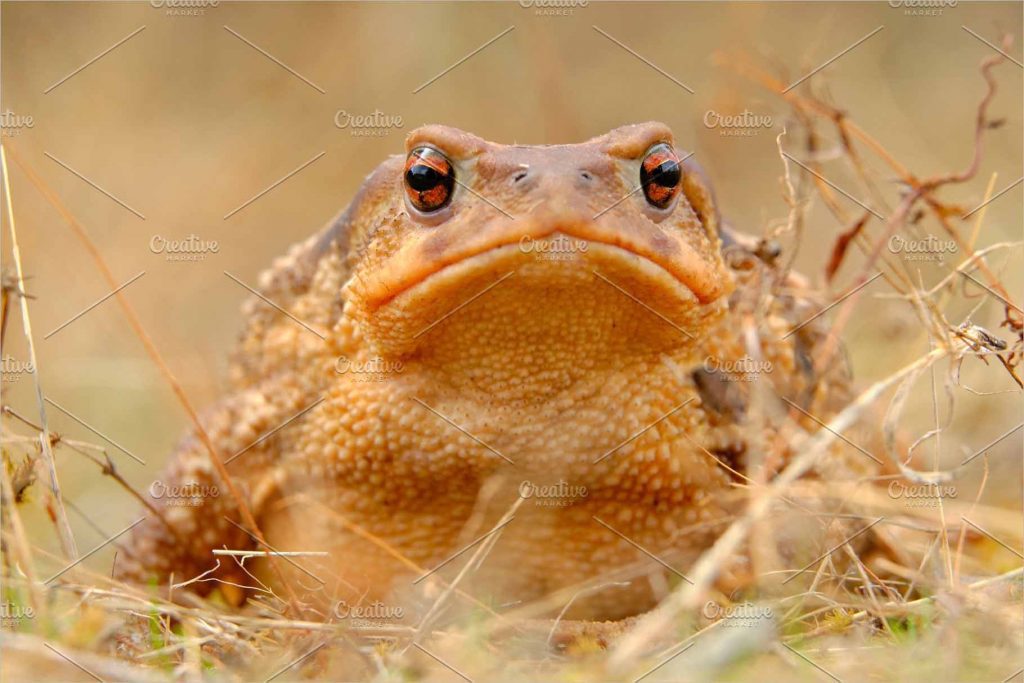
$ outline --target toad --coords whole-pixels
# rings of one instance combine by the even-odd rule
[[[160,481],[165,485],[220,491],[150,516],[135,529],[117,571],[128,580],[180,581],[199,575],[279,592],[282,579],[322,606],[381,600],[454,581],[489,606],[523,604],[557,595],[553,610],[572,602],[572,616],[617,619],[649,609],[728,525],[755,466],[763,476],[784,464],[790,447],[770,427],[790,413],[809,432],[819,427],[808,415],[826,415],[850,383],[841,362],[814,363],[824,333],[816,309],[764,249],[724,228],[708,181],[662,123],[625,126],[580,144],[545,146],[501,145],[453,128],[431,124],[409,134],[404,155],[389,158],[373,171],[340,217],[272,264],[244,309],[245,327],[232,359],[229,392],[201,420],[271,549],[300,555],[246,561],[213,554],[214,549],[261,550],[195,433],[183,438]],[[769,386],[753,418],[753,387]]]

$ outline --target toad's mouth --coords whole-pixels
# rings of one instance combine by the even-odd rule
[[[682,238],[655,224],[642,224],[623,229],[613,221],[601,222],[587,218],[569,217],[547,218],[529,217],[468,234],[456,228],[427,231],[413,236],[379,268],[352,283],[364,305],[371,312],[385,306],[406,294],[413,294],[438,278],[483,269],[500,261],[507,265],[512,255],[518,255],[522,260],[543,261],[556,268],[568,261],[589,261],[595,266],[611,258],[621,261],[627,259],[636,267],[675,289],[684,289],[686,298],[704,305],[718,299],[728,288],[727,279],[710,254],[701,252]]]

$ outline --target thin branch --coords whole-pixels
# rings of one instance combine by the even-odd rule
[[[31,364],[41,428],[39,439],[43,459],[49,475],[51,499],[62,550],[66,559],[70,561],[77,559],[78,555],[77,547],[64,504],[55,459],[53,455],[47,421],[47,414],[39,374],[39,369],[26,296],[19,297],[24,332]],[[24,292],[24,275],[14,217],[7,159],[7,146],[0,146],[0,166],[2,170],[4,195],[6,199],[8,224],[11,240],[11,251],[16,270],[18,290]]]

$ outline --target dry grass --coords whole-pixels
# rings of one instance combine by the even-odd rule
[[[962,171],[924,178],[892,157],[885,147],[809,86],[785,92],[784,82],[738,58],[726,61],[790,104],[794,122],[779,140],[781,187],[791,211],[765,228],[763,238],[799,247],[808,206],[821,201],[834,215],[835,245],[821,302],[842,300],[831,312],[834,335],[814,361],[826,365],[840,349],[838,341],[856,307],[870,296],[896,297],[921,327],[931,349],[892,374],[870,384],[813,434],[786,427],[800,454],[770,481],[747,481],[739,490],[747,505],[689,572],[694,583],[677,585],[656,610],[623,624],[603,624],[538,620],[584,593],[647,575],[644,565],[500,613],[459,590],[460,580],[483,562],[496,536],[476,548],[452,583],[427,586],[431,598],[416,624],[342,624],[306,619],[295,591],[280,597],[267,589],[240,611],[226,606],[230,588],[204,601],[187,593],[192,577],[177,577],[175,603],[117,582],[81,563],[45,581],[82,552],[75,548],[54,470],[54,448],[91,460],[115,484],[158,513],[119,473],[102,446],[66,438],[48,430],[41,388],[37,415],[23,416],[3,406],[4,673],[7,679],[258,680],[302,677],[341,680],[634,680],[1015,680],[1024,659],[1021,512],[988,505],[983,497],[988,480],[954,498],[929,497],[930,507],[908,507],[907,501],[886,494],[889,482],[941,487],[956,481],[960,470],[924,465],[918,447],[943,435],[942,422],[923,434],[907,433],[902,416],[913,386],[930,379],[934,409],[951,416],[963,391],[958,370],[965,364],[984,364],[1010,388],[987,399],[1020,402],[1024,317],[998,273],[1020,254],[1021,243],[997,243],[975,251],[986,213],[948,203],[941,196],[949,185],[986,182],[986,201],[996,185],[978,177],[987,132],[995,126],[987,111],[998,91],[995,69],[1003,60],[998,54],[980,64],[987,90],[978,107],[972,159]],[[814,515],[822,526],[842,521],[857,529],[879,520],[859,544],[841,542],[823,560],[797,575],[760,561],[724,595],[721,582],[731,558],[772,548],[776,512],[823,500],[836,501],[836,515]],[[854,432],[876,440],[889,460],[888,470],[860,481],[827,482],[803,476],[831,452],[840,434]],[[885,249],[893,234],[925,235],[927,224],[937,227],[957,243],[960,259],[932,284]],[[4,183],[15,272],[4,280],[4,318],[18,304],[29,350],[33,341],[15,230],[16,205]],[[6,152],[61,215],[113,288],[118,285],[87,232],[44,182],[9,147]],[[64,558],[51,556],[26,532],[20,514],[29,499],[45,507],[62,542]],[[122,312],[199,430],[193,408],[127,301],[119,296]],[[827,179],[837,163],[839,157],[882,218],[856,210]],[[257,528],[208,439],[203,442],[251,529]],[[999,330],[984,330],[971,321],[982,307],[999,310]],[[878,165],[903,188],[896,206],[887,205]],[[715,620],[707,604],[736,605],[739,613]],[[881,271],[886,291],[856,289]],[[987,453],[970,466],[988,469]]]

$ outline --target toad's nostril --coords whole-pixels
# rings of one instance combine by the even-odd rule
[[[590,172],[584,170],[580,172],[581,177],[586,180],[591,180],[593,176]]]
[[[517,183],[526,178],[528,174],[528,172],[524,170],[519,172],[513,177],[513,181]]]

